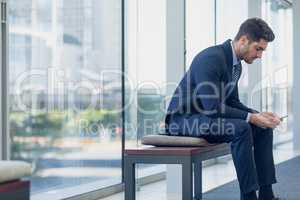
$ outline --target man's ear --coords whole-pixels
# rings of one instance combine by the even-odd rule
[[[248,37],[246,36],[248,35],[244,35],[240,37],[240,41],[242,45],[248,45],[249,41]]]

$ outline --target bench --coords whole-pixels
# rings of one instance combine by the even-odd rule
[[[30,198],[30,181],[28,180],[24,180],[23,177],[30,176],[31,174],[31,165],[27,163],[20,161],[0,161],[0,199],[7,200],[29,200]]]
[[[187,137],[169,136],[149,136],[143,139],[142,144],[153,145],[158,144],[157,146],[151,147],[145,147],[129,149],[125,149],[124,156],[124,172],[125,194],[125,200],[135,200],[135,165],[139,163],[150,164],[182,164],[182,200],[193,200],[193,195],[195,200],[202,200],[202,161],[230,154],[230,148],[228,144],[209,144],[204,139]],[[194,185],[193,182],[193,177],[194,179]]]

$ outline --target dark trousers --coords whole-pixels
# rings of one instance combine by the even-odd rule
[[[241,193],[247,193],[254,190],[258,190],[260,186],[268,185],[276,183],[275,170],[273,156],[273,130],[268,128],[264,129],[250,124],[244,120],[238,119],[222,119],[220,118],[212,119],[209,125],[197,124],[199,123],[190,121],[197,119],[197,116],[187,118],[183,117],[178,117],[171,119],[170,123],[175,123],[178,125],[176,131],[174,131],[170,134],[176,135],[193,136],[205,138],[209,143],[222,143],[224,142],[231,143],[231,148],[232,156],[236,171],[240,187]],[[192,127],[186,127],[192,125]]]

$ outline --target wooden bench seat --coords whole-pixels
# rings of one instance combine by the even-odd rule
[[[198,200],[202,199],[202,161],[230,154],[230,148],[228,144],[219,144],[217,145],[210,145],[202,147],[157,147],[147,147],[131,149],[126,149],[124,153],[124,159],[125,169],[124,173],[125,191],[125,200],[135,200],[135,166],[137,163],[154,164],[182,164],[182,200],[192,200],[193,198]],[[194,187],[193,184],[193,176],[194,178]]]

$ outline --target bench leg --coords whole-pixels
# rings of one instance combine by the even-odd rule
[[[125,158],[124,161],[124,174],[125,192],[125,200],[133,200],[137,199],[135,197],[136,194],[135,193],[135,163],[131,162],[130,160]]]
[[[202,200],[202,163],[200,160],[199,162],[195,162],[194,165],[194,186],[195,196],[195,200]]]
[[[193,186],[192,169],[192,163],[190,158],[188,159],[184,159],[183,163],[182,164],[182,200],[192,200],[193,198]]]

